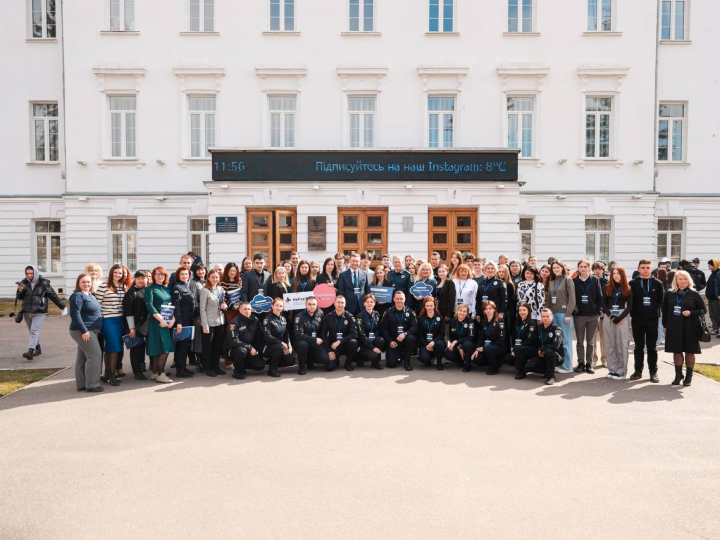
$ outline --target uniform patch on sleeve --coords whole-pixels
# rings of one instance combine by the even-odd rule
[[[297,324],[300,323],[300,317],[296,317],[295,319],[295,323]]]

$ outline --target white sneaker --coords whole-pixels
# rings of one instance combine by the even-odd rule
[[[150,378],[151,381],[155,381],[157,376],[157,374],[153,373],[151,373]]]
[[[625,377],[617,375],[613,375],[609,377],[614,380],[624,380],[625,378]]]
[[[559,367],[556,367],[555,371],[556,373],[565,374],[573,373],[573,370],[564,369]]]
[[[164,372],[160,374],[155,378],[155,382],[160,383],[171,383],[173,382]]]

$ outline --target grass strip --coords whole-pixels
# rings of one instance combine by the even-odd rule
[[[52,368],[48,369],[21,369],[4,371],[0,371],[0,398],[28,385],[43,379],[62,369],[60,368]]]

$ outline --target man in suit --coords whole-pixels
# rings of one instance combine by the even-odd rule
[[[337,284],[338,296],[344,296],[346,300],[346,304],[345,309],[353,315],[360,313],[362,305],[362,298],[369,293],[369,282],[367,274],[359,268],[360,262],[360,256],[356,253],[352,253],[350,257],[350,268],[340,273]]]
[[[241,291],[241,300],[244,302],[251,302],[256,295],[267,295],[272,279],[271,273],[264,269],[265,263],[264,256],[260,253],[256,253],[253,258],[253,270],[245,273]]]

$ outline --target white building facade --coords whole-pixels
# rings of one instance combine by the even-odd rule
[[[248,252],[265,251],[274,264],[293,250],[319,262],[338,251],[364,250],[427,257],[429,251],[467,251],[494,258],[501,252],[515,258],[556,256],[573,264],[581,258],[613,260],[634,269],[640,257],[700,258],[703,262],[720,254],[720,190],[718,186],[720,37],[710,22],[720,18],[720,3],[696,1],[554,0],[252,0],[106,0],[91,2],[28,0],[0,4],[3,124],[0,134],[0,296],[11,296],[26,264],[38,264],[43,274],[68,293],[87,263],[176,268],[179,255],[192,249],[211,263],[239,262]],[[518,181],[373,181],[360,175],[350,182],[302,181],[213,181],[210,148],[307,149],[443,149],[511,147],[519,153]],[[314,218],[324,218],[324,247],[310,241]],[[216,219],[237,218],[237,232],[217,232]]]

